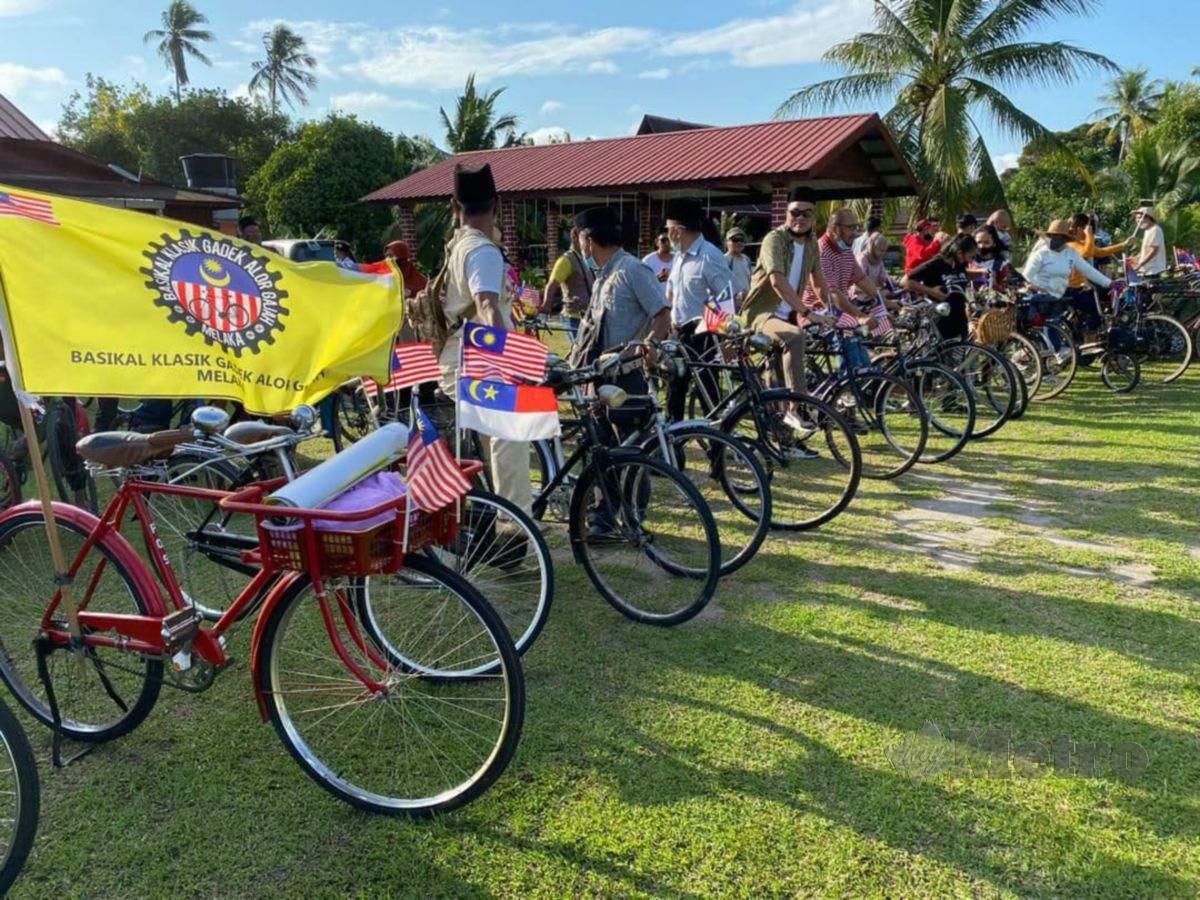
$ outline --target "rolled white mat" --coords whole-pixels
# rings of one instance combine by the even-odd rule
[[[386,467],[403,453],[408,444],[409,428],[401,423],[391,423],[368,435],[336,455],[328,459],[268,496],[265,503],[302,508],[319,508],[363,478]]]

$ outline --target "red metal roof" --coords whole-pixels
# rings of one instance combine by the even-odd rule
[[[31,120],[2,95],[0,95],[0,137],[40,141],[51,141],[50,137],[44,132]]]
[[[741,126],[711,128],[610,139],[458,154],[364,197],[366,202],[429,201],[451,196],[455,164],[491,165],[499,193],[511,195],[532,194],[594,193],[618,189],[655,190],[752,179],[783,182],[803,179],[866,136],[882,138],[896,158],[901,157],[879,116],[872,114],[779,121]],[[915,192],[915,183],[906,163],[900,167]]]

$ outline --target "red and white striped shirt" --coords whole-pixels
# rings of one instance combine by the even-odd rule
[[[851,286],[866,277],[851,249],[841,250],[837,244],[837,239],[826,233],[818,241],[820,252],[820,263],[829,293],[837,292],[849,298]],[[822,306],[820,297],[810,283],[803,297],[804,304],[811,309],[818,309]]]

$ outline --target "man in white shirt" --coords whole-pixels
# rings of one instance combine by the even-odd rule
[[[659,232],[656,241],[656,250],[642,258],[642,262],[648,266],[654,274],[659,284],[664,297],[667,297],[667,285],[674,259],[674,254],[671,248],[671,241],[665,228]]]
[[[1157,275],[1167,270],[1167,263],[1164,232],[1156,219],[1156,214],[1152,206],[1144,206],[1133,212],[1138,227],[1144,233],[1140,252],[1134,263],[1134,269],[1143,275]]]
[[[732,228],[726,236],[726,244],[727,250],[725,257],[729,264],[731,272],[735,301],[739,307],[749,289],[752,265],[744,250],[746,239],[745,233],[739,228]]]

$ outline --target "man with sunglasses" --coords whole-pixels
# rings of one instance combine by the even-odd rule
[[[782,348],[783,375],[786,387],[794,392],[805,392],[807,388],[805,357],[805,333],[797,320],[829,325],[836,321],[833,317],[810,311],[802,299],[803,292],[811,288],[829,305],[829,296],[819,257],[819,248],[813,232],[816,212],[814,196],[810,190],[798,188],[791,192],[784,224],[768,233],[763,241],[742,313],[747,325],[754,330],[767,335]],[[793,410],[784,415],[784,422],[793,429],[804,431],[806,427]],[[792,452],[798,457],[815,458],[818,454],[797,443]]]
[[[740,306],[749,290],[753,264],[744,251],[746,240],[745,233],[739,228],[732,228],[726,236],[726,244],[727,250],[725,257],[729,264],[731,271],[735,302]]]

